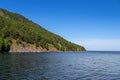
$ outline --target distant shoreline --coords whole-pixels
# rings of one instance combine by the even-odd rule
[[[5,51],[1,52],[2,53],[60,53],[64,52],[62,53],[67,52],[65,53],[70,52],[87,52],[85,51],[46,51],[36,52],[32,51],[34,52],[28,52],[30,51],[22,52],[23,51],[19,52],[15,51],[17,52],[13,51],[15,52],[3,52]]]

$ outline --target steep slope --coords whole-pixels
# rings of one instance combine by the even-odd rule
[[[34,51],[34,52],[51,51],[85,51],[85,48],[81,46],[70,42],[61,37],[60,36],[48,31],[39,25],[29,20],[23,16],[19,14],[13,13],[3,9],[0,9],[0,51],[4,51],[19,52],[30,52]]]

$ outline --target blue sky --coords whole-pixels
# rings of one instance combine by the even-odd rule
[[[33,21],[39,24],[48,30],[59,35],[72,42],[83,45],[88,50],[118,50],[120,51],[120,9],[120,1],[118,0],[1,0],[0,3],[0,7],[8,10],[14,12],[19,13]]]

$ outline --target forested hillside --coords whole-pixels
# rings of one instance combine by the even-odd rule
[[[81,46],[68,41],[58,35],[54,34],[55,33],[50,32],[39,25],[29,20],[23,16],[22,15],[7,11],[8,10],[0,9],[0,51],[10,51],[11,47],[11,46],[13,43],[13,41],[16,41],[16,44],[19,45],[21,44],[23,47],[27,44],[29,44],[33,45],[37,48],[38,47],[40,47],[49,51],[50,47],[50,45],[54,46],[54,48],[55,48],[59,51],[85,51],[85,48]]]

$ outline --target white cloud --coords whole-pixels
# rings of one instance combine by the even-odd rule
[[[83,40],[79,42],[75,42],[79,44],[80,44],[86,48],[88,50],[105,50],[116,51],[120,51],[120,39],[86,39],[88,40]]]

